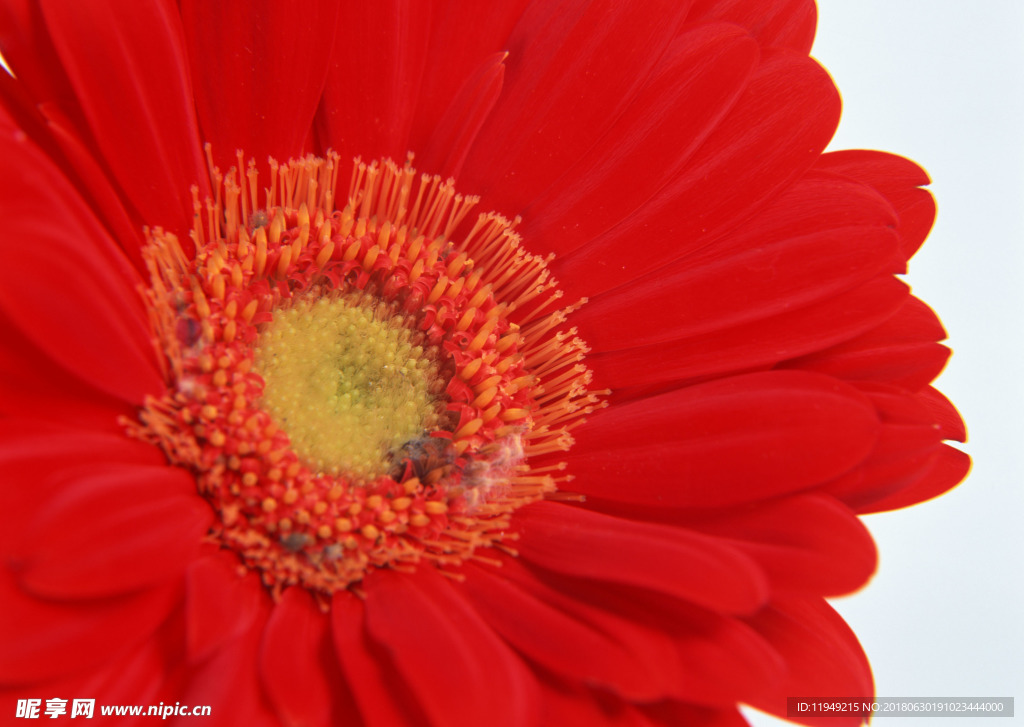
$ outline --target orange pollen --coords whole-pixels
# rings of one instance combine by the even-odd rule
[[[254,162],[244,172],[241,151],[238,166],[223,174],[209,162],[216,199],[201,201],[193,188],[195,259],[186,258],[175,235],[159,228],[148,230],[144,256],[152,280],[145,294],[168,393],[147,401],[129,432],[161,447],[172,463],[189,469],[219,518],[209,537],[257,571],[276,597],[287,585],[303,585],[325,603],[334,590],[353,587],[375,567],[408,568],[423,562],[442,569],[480,555],[478,549],[501,545],[517,507],[557,494],[565,464],[550,459],[572,446],[571,429],[604,401],[588,389],[591,374],[581,362],[587,347],[572,331],[559,330],[569,312],[543,259],[524,251],[513,222],[491,212],[466,221],[478,198],[457,194],[452,183],[385,159],[367,164],[356,158],[344,205],[336,209],[339,156],[270,162],[271,183],[260,195]],[[289,357],[302,361],[323,356],[315,371],[328,387],[308,394],[305,377],[275,366]],[[320,315],[331,316],[332,339],[321,347],[310,332],[327,327]],[[357,429],[372,425],[364,445],[347,422]],[[543,465],[531,470],[530,460],[543,457]],[[302,406],[286,408],[295,396]]]

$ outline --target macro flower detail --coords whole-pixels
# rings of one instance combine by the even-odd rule
[[[555,495],[563,463],[532,473],[529,456],[568,450],[572,441],[568,430],[600,402],[588,389],[582,341],[556,328],[571,310],[557,307],[561,294],[542,259],[524,252],[510,222],[493,214],[481,214],[464,239],[450,240],[476,200],[457,194],[450,184],[393,163],[355,163],[344,209],[334,210],[339,160],[331,153],[327,159],[309,157],[281,166],[271,159],[272,181],[265,205],[258,204],[255,163],[244,177],[233,168],[226,177],[210,163],[219,201],[203,205],[195,198],[195,260],[186,259],[175,234],[156,229],[142,252],[153,279],[147,295],[169,393],[145,403],[140,423],[126,423],[133,434],[162,448],[170,461],[194,472],[198,489],[219,514],[213,540],[240,555],[278,598],[286,586],[301,585],[322,598],[360,582],[370,568],[412,566],[425,559],[440,568],[459,564],[480,548],[500,544],[516,508]],[[506,319],[515,310],[518,325]]]
[[[936,213],[924,171],[908,160],[877,151],[823,152],[839,120],[839,94],[810,53],[817,13],[811,0],[695,0],[684,2],[333,3],[3,0],[0,4],[0,49],[13,74],[0,74],[0,205],[4,214],[0,274],[0,606],[0,711],[34,697],[93,698],[103,705],[209,705],[213,725],[743,725],[740,703],[785,715],[787,695],[871,697],[871,668],[854,634],[824,599],[861,588],[876,568],[875,546],[858,515],[913,505],[953,488],[969,470],[957,409],[930,385],[949,356],[939,318],[898,279],[926,237]]]

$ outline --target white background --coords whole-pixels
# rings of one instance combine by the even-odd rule
[[[864,518],[880,546],[880,567],[872,583],[860,593],[833,602],[860,637],[874,668],[879,697],[1016,697],[1016,714],[1024,713],[1024,584],[1022,520],[1024,513],[1024,259],[1024,0],[819,0],[819,28],[813,54],[831,73],[844,97],[843,119],[831,148],[878,148],[912,158],[930,173],[939,210],[935,229],[911,265],[908,283],[941,315],[954,355],[938,385],[955,403],[967,422],[974,468],[966,483],[945,496],[910,509]],[[903,727],[919,724],[999,726],[1024,722],[1019,715],[1012,719],[883,719],[880,724]],[[754,726],[789,724],[748,711]]]

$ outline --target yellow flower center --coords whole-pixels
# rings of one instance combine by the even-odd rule
[[[312,470],[338,475],[346,473],[365,481],[390,472],[405,443],[428,435],[439,426],[443,412],[438,412],[438,398],[445,386],[435,359],[413,340],[417,335],[405,317],[370,299],[361,304],[341,298],[302,299],[273,313],[273,320],[261,330],[255,350],[255,369],[267,385],[260,405],[288,432],[293,450]]]

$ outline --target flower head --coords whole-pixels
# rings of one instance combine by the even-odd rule
[[[215,724],[320,725],[742,724],[738,702],[783,714],[789,694],[870,696],[871,672],[854,635],[823,599],[859,588],[875,570],[874,544],[856,515],[910,505],[952,488],[967,472],[967,457],[943,442],[965,437],[956,409],[929,385],[947,358],[939,319],[896,278],[927,235],[935,211],[924,173],[911,162],[876,151],[822,153],[839,119],[838,93],[809,53],[816,16],[810,0],[457,4],[107,2],[0,4],[0,47],[15,75],[0,77],[0,144],[10,172],[2,177],[0,459],[3,464],[0,682],[18,694],[87,692],[101,703],[211,705]]]

